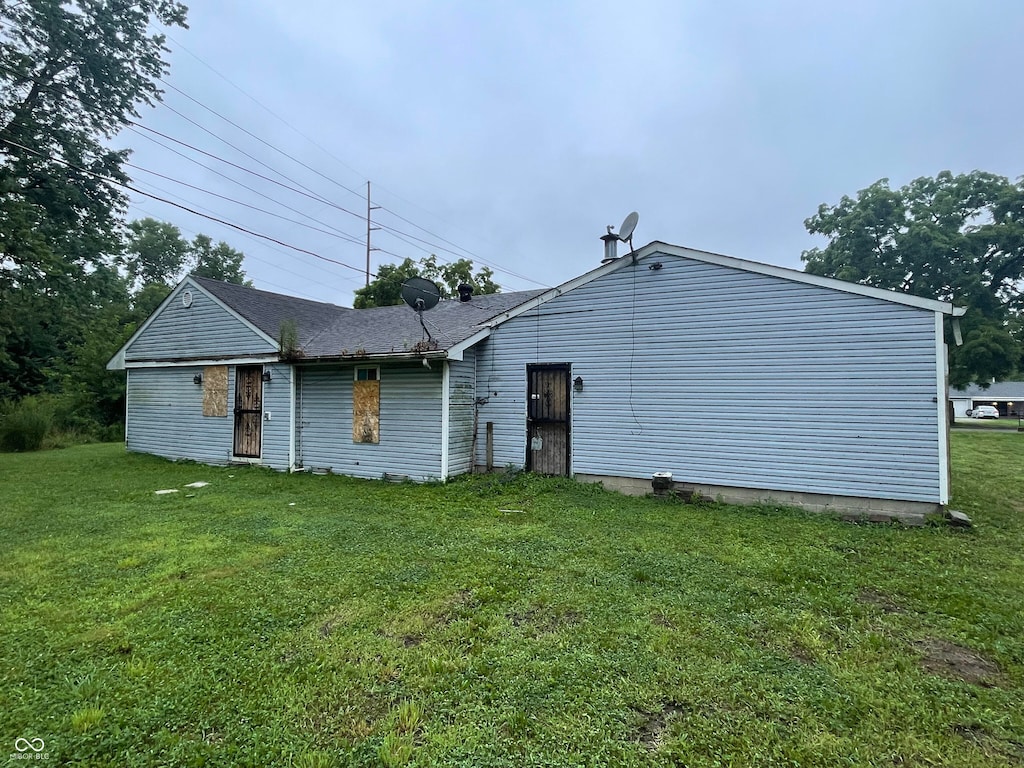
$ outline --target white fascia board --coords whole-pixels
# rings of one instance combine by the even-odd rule
[[[178,359],[165,361],[159,360],[125,362],[125,369],[150,368],[185,367],[191,367],[213,365],[240,365],[259,364],[282,363],[277,355],[272,356],[262,355],[263,356],[215,358],[208,357],[185,360]]]
[[[186,287],[199,291],[218,306],[241,322],[250,330],[266,341],[275,349],[278,345],[278,341],[261,330],[215,296],[191,279],[191,276],[187,276],[172,289],[168,295],[116,353],[106,365],[107,370],[124,370],[128,365],[126,361],[126,351],[160,314],[168,304],[179,296],[182,289]]]
[[[567,292],[584,285],[596,279],[619,269],[628,264],[634,263],[628,254],[551,289],[507,311],[494,316],[485,322],[486,330],[492,329],[513,318],[523,314]],[[482,331],[453,348],[470,346],[469,341],[475,339],[474,344],[487,336],[479,336]],[[635,252],[634,258],[638,256],[639,252]]]
[[[462,361],[464,358],[464,352],[468,349],[487,338],[491,335],[491,328],[486,327],[459,343],[454,345],[447,350],[446,355],[448,360]]]
[[[672,255],[750,272],[817,286],[942,313],[946,315],[961,316],[966,308],[956,307],[949,303],[832,278],[815,275],[788,268],[677,246],[655,241],[637,251],[637,261],[655,254]]]

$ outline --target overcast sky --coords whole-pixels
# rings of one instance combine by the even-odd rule
[[[373,182],[374,223],[372,265],[433,254],[497,265],[496,278],[506,291],[556,285],[597,266],[603,252],[599,236],[633,210],[640,212],[635,244],[659,240],[801,270],[800,252],[819,244],[802,225],[821,203],[833,204],[885,176],[897,187],[919,176],[980,169],[1015,178],[1024,173],[1024,103],[1020,75],[1024,1],[879,0],[786,2],[574,1],[338,2],[334,0],[193,0],[187,30],[170,29],[171,67],[163,106],[142,110],[143,125],[290,186],[307,189],[307,198],[138,129],[122,133],[118,143],[134,148],[133,163],[200,189],[129,168],[140,187],[356,269],[263,242],[161,203],[135,196],[129,215],[173,221],[188,236],[202,231],[247,253],[244,268],[257,287],[347,305],[364,281],[366,180]],[[247,209],[207,192],[238,200],[307,225]],[[152,142],[151,137],[216,171],[211,171]]]

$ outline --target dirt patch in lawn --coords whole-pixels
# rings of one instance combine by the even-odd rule
[[[970,649],[938,638],[925,638],[914,643],[915,648],[922,654],[919,664],[926,672],[970,683],[990,687],[997,685],[1000,674],[999,666]]]
[[[638,730],[638,740],[651,752],[657,752],[663,744],[666,731],[673,720],[677,719],[686,713],[687,709],[683,705],[669,701],[663,703],[659,710],[653,713],[645,712],[640,713],[643,719]]]
[[[581,614],[573,609],[534,606],[526,610],[508,614],[508,618],[514,626],[533,630],[539,634],[546,634],[555,632],[564,627],[577,625],[581,619]]]
[[[881,592],[871,589],[864,589],[859,592],[857,596],[857,601],[863,604],[875,607],[886,613],[901,613],[903,610],[899,604],[894,601],[891,597]]]

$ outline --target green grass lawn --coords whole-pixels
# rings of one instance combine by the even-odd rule
[[[104,444],[0,459],[0,760],[15,752],[15,739],[44,739],[50,765],[177,766],[511,765],[864,766],[890,765],[1004,766],[1024,763],[1024,435],[981,431],[953,434],[955,506],[973,516],[974,530],[861,525],[791,511],[628,498],[566,481],[518,476],[466,478],[443,486],[415,486],[165,462]],[[199,479],[211,484],[194,491],[183,486]]]
[[[999,419],[983,419],[961,418],[955,419],[954,426],[958,427],[978,429],[992,429],[1017,430],[1021,422],[1015,415],[1014,417],[1002,417]]]

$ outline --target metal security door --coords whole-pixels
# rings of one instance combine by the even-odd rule
[[[570,363],[527,365],[527,469],[544,474],[565,476],[569,475],[570,459]]]
[[[262,402],[262,366],[238,366],[236,370],[234,418],[234,456],[245,458],[260,458],[261,452]]]

